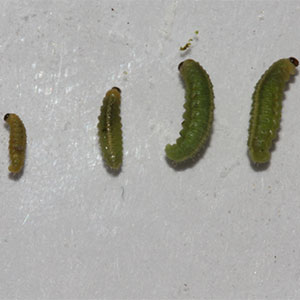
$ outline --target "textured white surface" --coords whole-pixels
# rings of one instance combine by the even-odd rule
[[[26,126],[28,134],[28,147],[25,172],[19,180],[10,179],[8,172],[8,129],[0,125],[0,181],[0,298],[132,298],[220,298],[227,299],[300,298],[300,228],[299,141],[300,81],[297,76],[286,93],[280,135],[268,169],[260,171],[253,170],[246,154],[246,146],[251,98],[254,86],[267,67],[279,58],[293,56],[300,58],[300,1],[240,1],[232,2],[198,1],[2,1],[0,15],[0,89],[1,93],[0,116],[10,111],[19,114]],[[215,91],[215,120],[211,141],[203,157],[191,168],[176,171],[165,162],[164,146],[177,138],[183,113],[184,91],[177,69],[179,62],[190,57],[199,61],[210,75]],[[102,99],[112,85],[122,88],[122,114],[124,145],[124,163],[122,172],[116,177],[109,175],[103,165],[98,145],[96,125]],[[198,39],[185,55],[178,50],[195,32],[199,30]]]

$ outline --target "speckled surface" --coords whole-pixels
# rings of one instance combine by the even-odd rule
[[[17,181],[9,177],[8,170],[8,144],[9,132],[5,126],[0,126],[0,298],[37,299],[97,298],[116,299],[180,299],[197,298],[240,299],[300,298],[300,228],[299,141],[300,79],[298,75],[290,86],[284,101],[280,137],[268,168],[259,172],[252,168],[246,153],[247,134],[253,87],[267,67],[279,58],[293,56],[300,58],[300,1],[242,1],[238,2],[208,1],[133,1],[2,1],[0,15],[0,115],[10,112],[18,113],[27,127],[28,145],[25,171]],[[184,91],[177,69],[178,63],[188,57],[200,62],[209,74],[214,86],[216,110],[212,137],[204,155],[196,164],[183,170],[175,170],[165,161],[164,146],[178,138],[183,113]],[[96,125],[102,99],[112,85],[122,88],[122,114],[124,145],[124,162],[122,172],[117,176],[110,175],[104,168],[98,145]],[[179,50],[196,31],[200,31],[190,50],[183,54]]]

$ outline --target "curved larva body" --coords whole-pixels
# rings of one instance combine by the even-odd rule
[[[186,109],[183,115],[184,120],[182,124],[183,128],[180,132],[180,136],[173,145],[168,144],[165,149],[166,154],[169,159],[175,162],[181,162],[194,156],[206,142],[209,136],[211,129],[213,120],[214,102],[213,86],[207,73],[200,65],[200,64],[190,59],[183,61],[179,66],[179,70],[184,82],[186,91],[184,108]]]
[[[248,143],[249,151],[249,156],[254,163],[266,163],[271,159],[270,149],[272,145],[272,141],[276,138],[278,129],[280,124],[281,113],[283,93],[285,87],[285,83],[289,80],[290,76],[295,74],[296,70],[295,68],[298,64],[298,61],[294,58],[287,59],[281,59],[274,63],[263,75],[256,85],[255,90],[252,97],[253,99],[250,122]]]
[[[103,104],[101,108],[101,112],[99,117],[98,130],[99,140],[104,161],[111,168],[117,170],[121,167],[122,161],[123,150],[122,139],[122,127],[120,114],[121,94],[120,96],[121,90],[118,88],[114,87],[106,93],[106,95],[103,100]]]
[[[15,114],[5,114],[4,120],[9,124],[10,130],[9,151],[11,163],[9,167],[9,171],[13,173],[17,173],[21,171],[24,165],[26,148],[26,131],[23,123],[19,117]]]

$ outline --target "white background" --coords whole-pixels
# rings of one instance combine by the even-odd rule
[[[8,130],[3,124],[0,129],[0,298],[56,298],[159,299],[216,298],[223,299],[300,298],[300,194],[299,175],[300,81],[297,75],[285,93],[280,134],[268,168],[256,170],[251,167],[247,153],[248,124],[252,93],[257,80],[274,61],[289,56],[300,58],[300,1],[73,1],[2,1],[0,13],[0,118],[8,112],[16,113],[23,119],[28,135],[28,148],[24,173],[16,181],[8,175]],[[214,86],[215,98],[215,119],[210,143],[201,159],[185,168],[175,169],[165,161],[164,146],[175,141],[181,128],[184,99],[184,89],[176,66],[185,58],[194,58],[207,70]],[[101,103],[106,91],[115,85],[122,89],[122,114],[124,146],[124,161],[122,171],[118,176],[111,176],[104,167],[98,144],[97,125]],[[185,53],[178,51],[194,34],[196,29],[199,33],[190,50]]]

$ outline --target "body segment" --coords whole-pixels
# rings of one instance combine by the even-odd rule
[[[11,163],[9,167],[9,171],[13,173],[19,173],[22,169],[24,165],[26,148],[26,131],[23,123],[19,117],[15,114],[9,113],[4,116],[4,119],[8,124],[10,128],[9,152]]]
[[[184,120],[182,124],[183,129],[180,132],[180,136],[173,145],[168,144],[165,149],[166,154],[169,159],[175,162],[181,162],[194,156],[205,144],[209,136],[211,129],[213,120],[214,102],[213,86],[207,73],[200,65],[200,64],[190,59],[188,59],[181,63],[178,68],[185,84],[186,93],[185,97],[186,101],[184,105],[185,111],[183,115]]]
[[[277,137],[277,132],[280,124],[282,104],[283,95],[285,84],[296,71],[295,67],[298,65],[298,61],[294,58],[289,58],[287,59],[281,59],[274,63],[263,75],[256,85],[252,98],[253,98],[249,130],[248,146],[249,150],[249,156],[254,163],[265,163],[269,161],[271,157],[270,149],[272,145],[272,141]]]
[[[121,166],[122,162],[123,149],[122,140],[122,127],[120,114],[121,94],[120,96],[121,90],[118,88],[114,87],[106,93],[105,97],[104,97],[99,118],[98,129],[99,140],[103,158],[107,165],[112,169],[118,170]]]

